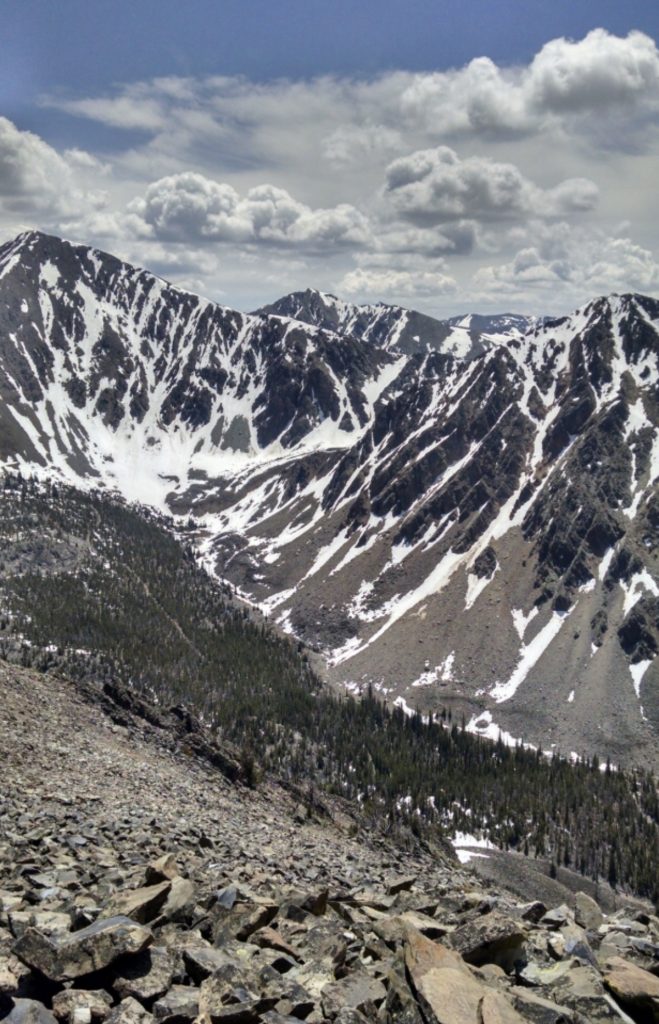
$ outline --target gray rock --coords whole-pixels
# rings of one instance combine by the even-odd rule
[[[165,994],[172,984],[175,966],[175,957],[167,948],[151,946],[121,965],[113,983],[113,990],[122,998],[131,996],[142,1002],[149,1002]]]
[[[574,919],[570,909],[567,905],[563,904],[550,910],[540,919],[540,923],[546,927],[552,929],[557,929],[567,924]]]
[[[151,931],[127,917],[121,916],[102,920],[86,928],[62,937],[51,938],[32,928],[28,929],[11,949],[21,961],[38,970],[52,980],[59,982],[80,977],[108,966],[121,956],[139,953],[154,940]]]
[[[102,917],[125,916],[143,924],[153,920],[158,914],[168,898],[172,884],[170,880],[154,885],[116,893],[102,910]]]
[[[29,999],[15,999],[12,1008],[9,1013],[5,1018],[6,1024],[57,1024],[55,1016],[42,1003]]]
[[[178,985],[174,985],[164,996],[156,1001],[153,1006],[153,1012],[154,1020],[163,1024],[183,1024],[196,1018],[199,1011],[199,991],[193,987]]]
[[[196,985],[200,985],[202,981],[211,976],[215,970],[229,962],[227,955],[223,949],[190,947],[183,950],[183,959],[189,975]]]
[[[55,1015],[58,1019],[73,1018],[74,1011],[81,1008],[89,1009],[91,1020],[104,1020],[108,1015],[112,1006],[112,999],[106,991],[102,990],[65,989],[54,996],[52,1000],[52,1008]]]
[[[180,874],[175,857],[172,853],[166,853],[148,863],[145,872],[145,885],[150,886],[171,880]]]
[[[449,938],[450,946],[459,952],[468,963],[478,966],[488,963],[494,963],[509,971],[513,968],[516,962],[523,958],[525,941],[527,932],[520,922],[495,911],[482,917],[473,919],[456,930]]]
[[[595,900],[583,892],[577,892],[575,899],[575,920],[577,924],[590,931],[596,931],[603,922],[604,918],[603,914]]]
[[[356,971],[343,978],[325,985],[321,994],[321,1003],[323,1011],[327,1017],[335,1018],[342,1009],[358,1010],[363,1011],[374,1005],[376,1009],[386,1000],[387,992],[382,982],[363,972]]]
[[[105,1024],[153,1024],[153,1016],[138,1001],[131,997],[128,997],[120,1002],[110,1013],[106,1020]]]

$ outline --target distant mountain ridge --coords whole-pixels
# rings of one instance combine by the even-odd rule
[[[459,318],[457,325],[388,306],[357,307],[314,291],[295,293],[251,316],[207,302],[106,254],[30,232],[0,249],[0,459],[2,464],[88,486],[100,486],[169,511],[187,525],[199,558],[290,632],[318,650],[330,679],[355,691],[370,684],[386,699],[429,712],[445,705],[464,715],[471,731],[627,760],[656,761],[659,724],[659,497],[659,302],[639,295],[605,296],[558,320]]]
[[[284,316],[324,329],[353,336],[389,351],[396,350],[408,355],[436,350],[452,354],[461,358],[471,358],[483,352],[490,344],[499,342],[517,332],[522,333],[535,325],[537,319],[513,314],[494,316],[468,315],[439,320],[422,313],[383,303],[372,305],[358,305],[346,302],[333,295],[312,289],[295,292],[257,310],[258,314]]]

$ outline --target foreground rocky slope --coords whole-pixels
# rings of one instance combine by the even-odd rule
[[[14,1024],[174,1022],[342,1022],[386,1021],[416,1024],[494,1024],[498,1022],[587,1022],[659,1019],[659,920],[639,904],[624,904],[605,917],[591,897],[556,888],[556,907],[520,900],[499,887],[489,889],[440,850],[405,849],[377,831],[360,830],[347,804],[334,801],[320,817],[268,779],[255,791],[228,778],[187,746],[184,732],[149,722],[96,691],[5,666],[0,668],[0,756],[3,766],[3,800],[0,812],[0,1013]]]
[[[331,680],[356,690],[372,683],[384,698],[429,712],[444,706],[465,714],[470,730],[598,756],[656,764],[659,721],[658,502],[659,448],[659,304],[650,298],[630,295],[598,299],[562,320],[510,325],[507,336],[458,353],[448,336],[421,319],[406,337],[407,314],[388,307],[359,310],[315,293],[289,297],[272,312],[247,316],[203,301],[107,255],[31,233],[0,252],[0,457],[6,465],[115,489],[178,515],[205,564],[323,656]],[[416,350],[407,343],[427,330],[430,341]]]

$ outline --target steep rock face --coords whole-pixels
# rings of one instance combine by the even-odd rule
[[[58,474],[76,483],[105,485],[180,516],[205,563],[324,656],[332,680],[355,689],[371,683],[387,698],[433,712],[446,705],[466,714],[470,730],[496,735],[499,729],[538,744],[628,758],[656,757],[659,699],[657,543],[659,454],[659,303],[632,294],[596,300],[569,317],[535,322],[522,334],[520,321],[505,317],[510,334],[458,356],[433,327],[407,350],[402,320],[413,315],[391,307],[354,307],[317,292],[295,293],[268,311],[249,316],[202,301],[107,255],[39,235],[27,235],[0,251],[0,455],[5,462]]]
[[[119,478],[142,470],[145,458],[152,464],[151,478],[169,478],[173,485],[192,469],[202,469],[204,457],[223,450],[247,455],[292,449],[304,438],[314,447],[331,435],[338,446],[350,444],[350,436],[369,419],[371,390],[395,361],[387,353],[280,318],[249,316],[209,303],[104,254],[32,232],[0,250],[0,374],[3,456],[18,455],[28,462],[107,482],[114,478],[120,489],[131,482]],[[139,495],[146,501],[162,500],[162,492]]]

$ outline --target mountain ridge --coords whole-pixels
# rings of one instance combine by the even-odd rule
[[[452,354],[460,358],[473,358],[484,351],[489,345],[499,343],[512,333],[521,333],[538,322],[537,318],[508,314],[487,317],[478,314],[460,315],[443,320],[412,310],[382,302],[364,305],[346,302],[329,293],[309,288],[304,291],[291,293],[270,304],[259,308],[256,313],[289,317],[310,325],[353,335],[387,351],[396,350],[408,355],[436,350]]]
[[[284,628],[322,652],[331,681],[356,691],[371,683],[383,698],[425,711],[447,701],[477,731],[623,759],[655,757],[659,722],[657,576],[659,442],[657,378],[659,303],[648,297],[627,295],[596,299],[569,317],[542,321],[472,355],[428,348],[409,352],[361,338],[263,312],[253,317],[210,304],[102,254],[41,236],[25,236],[0,252],[0,423],[4,464],[57,473],[78,485],[99,484],[165,509],[186,521],[201,561]]]

